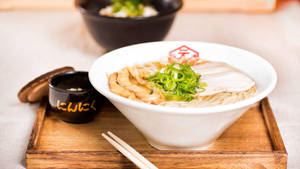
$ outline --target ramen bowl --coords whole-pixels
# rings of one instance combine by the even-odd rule
[[[141,132],[150,144],[154,147],[161,150],[182,149],[202,149],[210,145],[233,123],[249,108],[255,103],[267,96],[274,88],[277,80],[277,76],[275,71],[271,64],[256,54],[237,48],[218,44],[198,42],[175,41],[171,42],[156,42],[134,45],[118,49],[108,53],[99,58],[92,66],[89,73],[89,79],[96,90],[109,99],[114,106]],[[153,61],[158,61],[163,57],[167,57],[170,51],[184,45],[199,52],[201,58],[208,60],[225,62],[251,77],[256,83],[258,90],[256,95],[245,100],[230,104],[206,107],[172,107],[148,104],[131,100],[112,93],[109,88],[106,74],[117,72],[126,66],[132,66],[139,63],[143,63]]]
[[[169,31],[177,13],[181,8],[183,3],[182,0],[149,0],[150,4],[158,10],[158,15],[149,17],[118,18],[114,17],[103,16],[99,15],[99,10],[106,7],[106,6],[110,5],[110,0],[75,0],[75,5],[82,15],[84,21],[90,33],[97,43],[109,51],[118,48],[129,45],[145,42],[156,41],[163,40]]]

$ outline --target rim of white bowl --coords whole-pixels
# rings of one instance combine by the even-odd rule
[[[103,95],[109,99],[119,102],[132,107],[136,107],[141,109],[145,109],[152,110],[159,113],[182,114],[200,114],[215,113],[224,112],[241,108],[249,106],[261,100],[271,93],[275,87],[277,82],[277,74],[274,68],[268,61],[256,54],[246,50],[239,48],[222,44],[216,43],[205,42],[197,41],[158,41],[156,42],[149,42],[132,45],[120,48],[107,53],[103,55],[94,62],[89,72],[89,79],[94,88]],[[218,46],[223,47],[231,48],[245,52],[254,55],[262,62],[267,66],[271,73],[271,81],[266,89],[260,92],[256,95],[252,97],[245,100],[239,101],[235,103],[224,105],[213,106],[203,107],[176,107],[156,105],[131,100],[113,93],[110,91],[99,87],[93,79],[93,71],[100,61],[107,57],[111,57],[110,55],[113,53],[118,53],[118,51],[133,47],[144,46],[155,43],[169,43],[167,42],[176,43],[199,43]]]

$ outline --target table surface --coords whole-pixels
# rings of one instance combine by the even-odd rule
[[[2,92],[0,96],[0,165],[2,169],[24,168],[24,155],[34,120],[38,104],[21,104],[17,98],[17,92],[28,81],[41,74],[55,68],[67,65],[73,66],[78,70],[89,70],[91,65],[104,51],[101,47],[97,46],[86,31],[81,18],[77,12],[54,12],[2,11],[0,15],[0,77]],[[288,169],[300,168],[300,113],[297,107],[300,103],[300,78],[300,6],[298,2],[292,2],[280,8],[277,12],[270,14],[255,14],[217,13],[213,14],[205,13],[180,13],[177,18],[166,40],[188,40],[214,42],[239,47],[253,52],[267,59],[275,68],[278,74],[278,83],[275,89],[269,96],[279,127],[289,155],[288,160]]]

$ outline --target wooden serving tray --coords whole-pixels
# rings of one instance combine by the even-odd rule
[[[199,150],[163,151],[157,150],[151,147],[137,130],[113,105],[106,100],[101,111],[93,122],[82,124],[70,124],[62,121],[49,109],[47,100],[44,100],[39,107],[33,129],[26,153],[26,165],[28,169],[39,168],[136,168],[135,165],[128,160],[110,145],[107,141],[102,138],[100,134],[109,130],[113,132],[132,146],[153,163],[160,168],[172,169],[179,168],[194,168],[217,169],[215,168],[246,169],[252,168],[259,169],[281,169],[286,168],[287,162],[287,153],[267,98],[265,98],[258,104],[249,110],[239,119],[207,150]]]

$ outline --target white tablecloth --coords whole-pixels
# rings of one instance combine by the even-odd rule
[[[24,155],[34,120],[38,104],[22,104],[17,99],[17,92],[27,82],[40,74],[61,66],[69,65],[73,66],[78,70],[88,70],[94,60],[105,51],[96,45],[84,28],[80,15],[76,12],[51,12],[1,11],[0,16],[0,84],[1,88],[0,101],[0,165],[2,169],[24,168]],[[196,14],[180,13],[177,18],[166,40],[191,40],[221,43],[238,47],[254,52],[265,58],[274,65],[279,77],[277,87],[269,97],[272,106],[289,155],[288,160],[288,169],[300,168],[300,113],[299,109],[300,101],[300,8],[298,2],[292,2],[271,14],[244,14],[230,13],[212,14],[208,13]]]

